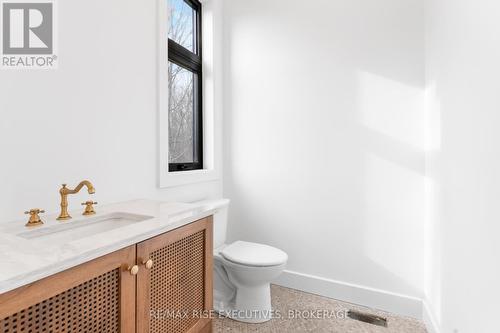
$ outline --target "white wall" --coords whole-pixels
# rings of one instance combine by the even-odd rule
[[[390,292],[419,297],[423,289],[423,228],[425,192],[424,113],[424,8],[421,0],[326,0],[304,1],[268,0],[225,0],[225,100],[224,195],[232,199],[230,214],[230,238],[268,243],[283,249],[290,255],[288,270]]]
[[[500,73],[497,15],[500,5],[495,1],[427,0],[427,82],[424,82],[423,2],[416,0],[322,0],[308,1],[262,0],[231,0],[225,2],[225,153],[224,195],[232,199],[230,237],[263,242],[283,248],[290,254],[289,270],[395,293],[420,297],[424,288],[428,314],[443,333],[494,332],[500,276],[496,255],[500,251],[497,201],[500,185],[498,148],[499,99],[495,79]],[[0,221],[23,218],[22,211],[37,206],[55,213],[59,204],[58,187],[63,181],[73,185],[85,177],[93,181],[98,191],[94,198],[103,203],[143,197],[171,200],[192,200],[222,195],[222,180],[157,190],[157,24],[157,2],[116,1],[59,1],[59,68],[54,71],[0,71]],[[73,209],[89,195],[82,194],[70,199]],[[423,114],[423,86],[427,86],[427,115]]]
[[[0,153],[0,221],[25,218],[22,212],[33,207],[41,207],[50,212],[58,211],[60,183],[66,182],[72,187],[85,177],[94,183],[97,193],[92,197],[101,203],[140,198],[158,198],[168,200],[192,200],[220,196],[222,192],[221,180],[161,190],[157,189],[157,11],[157,1],[138,2],[131,0],[86,1],[67,0],[58,2],[59,34],[59,69],[51,71],[0,71]],[[70,198],[70,208],[82,209],[78,204],[88,198],[87,193]]]
[[[430,133],[428,169],[429,181],[430,206],[427,233],[429,248],[426,269],[426,301],[431,315],[443,333],[473,333],[498,331],[497,314],[500,295],[500,268],[498,256],[500,249],[499,199],[500,193],[500,153],[499,146],[500,102],[498,90],[498,79],[500,75],[500,22],[498,18],[500,3],[495,1],[434,0],[427,2],[427,78]]]

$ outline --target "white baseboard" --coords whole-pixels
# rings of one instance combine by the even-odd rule
[[[386,291],[324,278],[292,271],[285,270],[281,275],[274,283],[282,286],[299,290],[347,302],[381,310],[421,320],[423,316],[423,305],[422,300],[418,298],[394,293]]]
[[[431,309],[426,301],[423,301],[423,315],[422,313],[423,318],[422,319],[427,329],[427,333],[441,333],[438,323]]]

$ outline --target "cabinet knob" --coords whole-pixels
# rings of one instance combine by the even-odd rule
[[[148,260],[143,262],[143,263],[147,269],[151,269],[152,268],[154,263],[152,259],[148,259]]]
[[[131,275],[137,275],[139,271],[139,266],[135,265],[131,266],[130,265],[128,269]]]

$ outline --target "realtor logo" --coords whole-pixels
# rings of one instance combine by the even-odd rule
[[[54,15],[54,3],[50,0],[42,1],[22,2],[15,0],[5,0],[1,2],[2,14],[2,68],[54,68],[57,57],[54,53],[54,38],[55,34]]]

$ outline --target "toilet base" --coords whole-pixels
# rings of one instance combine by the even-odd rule
[[[263,323],[272,319],[273,313],[271,303],[270,284],[264,284],[264,285],[249,287],[238,287],[233,304],[229,305],[224,309],[216,309],[221,314],[234,320],[249,323]]]
[[[270,283],[258,286],[250,287],[238,286],[236,296],[236,308],[245,312],[245,317],[249,317],[252,322],[258,321],[256,322],[268,321],[272,315],[271,313],[272,309],[271,304]]]

